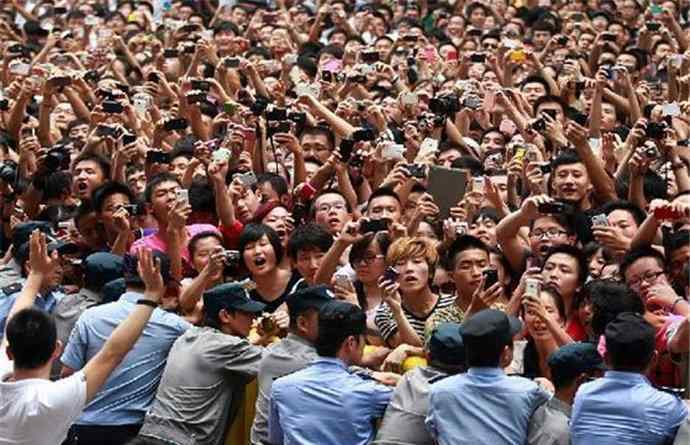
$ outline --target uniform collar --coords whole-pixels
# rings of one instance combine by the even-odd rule
[[[645,383],[649,384],[648,379],[643,375],[639,373],[620,371],[609,370],[605,372],[604,376],[607,380],[611,380],[631,386],[636,385],[641,383]]]
[[[468,375],[477,376],[499,376],[506,375],[502,368],[494,367],[471,367],[467,372]]]
[[[341,368],[345,370],[349,367],[341,360],[337,358],[331,357],[323,357],[321,356],[313,362],[316,365],[333,366]]]

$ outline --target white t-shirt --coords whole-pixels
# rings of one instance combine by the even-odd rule
[[[81,370],[71,376],[54,382],[42,379],[27,379],[16,382],[6,381],[12,372],[12,363],[7,357],[5,351],[0,351],[0,445],[54,445],[63,442],[71,425],[81,413],[86,403],[86,378]]]

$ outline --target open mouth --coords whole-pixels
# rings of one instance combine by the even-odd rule
[[[266,264],[266,259],[261,257],[254,259],[254,264],[258,267],[260,267]]]
[[[88,185],[86,182],[82,181],[77,183],[77,189],[80,191],[84,191],[88,189]]]

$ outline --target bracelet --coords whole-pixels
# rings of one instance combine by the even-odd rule
[[[136,301],[137,306],[138,305],[144,305],[149,306],[155,309],[156,308],[159,306],[157,302],[151,300],[145,299],[140,299]]]
[[[678,303],[682,301],[686,301],[681,297],[678,297],[673,303],[670,310],[671,313],[674,313],[675,308]]]

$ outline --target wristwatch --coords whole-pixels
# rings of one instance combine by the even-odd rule
[[[140,299],[136,301],[137,306],[138,305],[144,305],[149,306],[153,308],[157,308],[159,306],[157,302],[151,300],[145,299]]]

